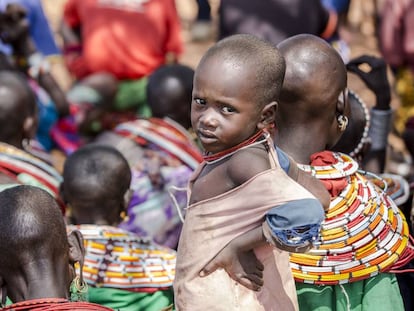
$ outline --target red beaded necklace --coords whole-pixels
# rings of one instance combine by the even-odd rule
[[[269,135],[270,134],[264,131],[265,130],[261,130],[246,140],[230,148],[214,154],[208,155],[203,155],[203,159],[206,163],[211,164],[217,161],[229,156],[233,154],[237,151],[252,144],[256,142],[264,135],[265,135],[266,140]]]
[[[0,309],[1,311],[5,310],[16,311],[27,311],[31,310],[46,311],[50,310],[57,311],[63,311],[70,310],[70,311],[83,310],[111,311],[112,309],[107,307],[92,303],[86,302],[70,302],[66,299],[62,298],[42,298],[40,299],[33,299],[31,300],[18,302]]]

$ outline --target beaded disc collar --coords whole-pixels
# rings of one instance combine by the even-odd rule
[[[384,271],[390,270],[408,248],[409,236],[408,226],[403,214],[389,197],[361,174],[357,172],[358,166],[352,158],[342,154],[333,154],[338,162],[327,166],[313,166],[299,165],[301,169],[310,172],[319,179],[328,179],[345,178],[347,183],[344,189],[335,198],[331,198],[331,203],[325,219],[322,224],[320,234],[312,249],[306,254],[291,254],[290,259],[292,271],[296,281],[313,284],[328,285],[340,284],[352,282],[367,278]]]

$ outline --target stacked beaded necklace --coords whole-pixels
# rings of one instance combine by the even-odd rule
[[[358,164],[348,156],[338,153],[332,153],[337,162],[330,165],[320,166],[299,165],[299,168],[312,173],[316,178],[326,180],[346,177],[347,185],[331,202],[326,218],[322,224],[320,234],[312,249],[307,254],[291,254],[290,259],[292,271],[296,281],[313,284],[328,285],[341,284],[361,280],[398,266],[398,262],[407,258],[406,253],[412,253],[412,249],[409,245],[409,235],[408,226],[403,214],[388,196],[358,172]]]

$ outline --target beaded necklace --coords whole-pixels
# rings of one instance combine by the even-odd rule
[[[306,254],[291,254],[290,259],[293,275],[296,281],[314,284],[327,285],[343,284],[368,278],[382,272],[387,271],[400,265],[401,258],[404,262],[413,257],[411,247],[409,243],[409,233],[408,226],[402,213],[388,196],[365,178],[362,174],[354,171],[359,167],[353,159],[338,153],[333,157],[337,162],[330,165],[320,166],[314,166],[300,165],[300,168],[312,173],[315,177],[322,179],[346,178],[348,184],[337,197],[332,199],[324,221],[321,226],[320,236],[313,244],[313,248]],[[341,172],[335,172],[336,169],[345,169]]]
[[[269,133],[264,131],[265,130],[261,130],[246,140],[230,148],[214,154],[208,155],[204,155],[203,158],[205,163],[209,164],[213,164],[225,159],[231,156],[237,152],[246,148],[264,143],[268,139],[270,135]],[[263,139],[259,138],[263,137]]]
[[[370,119],[370,115],[369,110],[367,106],[363,100],[355,93],[353,91],[349,90],[349,94],[355,98],[356,100],[361,106],[364,112],[365,120],[365,124],[362,136],[358,144],[352,152],[350,152],[350,157],[355,158],[361,152],[365,144],[369,142],[370,140],[369,136],[368,135],[371,121]]]

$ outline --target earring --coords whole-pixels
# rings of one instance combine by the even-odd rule
[[[346,130],[348,123],[348,119],[347,117],[343,115],[339,115],[337,118],[338,126],[339,130],[342,132]]]
[[[79,301],[84,301],[82,302],[88,301],[88,287],[87,283],[83,281],[83,277],[81,276],[76,276],[71,283],[70,288],[70,301],[74,302]]]

